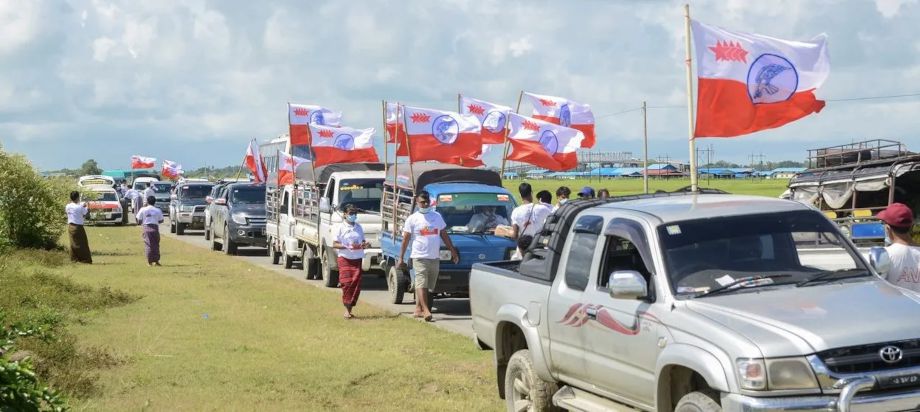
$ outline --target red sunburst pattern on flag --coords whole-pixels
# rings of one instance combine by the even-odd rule
[[[483,115],[485,114],[485,110],[482,106],[474,104],[470,104],[468,107],[469,112],[478,115]]]
[[[539,100],[541,104],[542,105],[546,107],[554,107],[556,106],[556,102],[552,100],[546,99],[539,99]]]
[[[309,115],[309,110],[305,108],[301,107],[298,107],[293,109],[293,111],[294,115],[299,116],[305,116]]]
[[[730,41],[718,40],[715,46],[711,46],[707,47],[715,54],[716,61],[734,61],[746,63],[746,57],[748,53],[741,45],[738,41]]]
[[[333,137],[334,133],[332,130],[325,129],[321,129],[318,134],[322,137],[327,138]]]
[[[536,131],[537,131],[541,128],[536,123],[526,120],[525,119],[522,123],[522,127],[527,130]]]
[[[412,114],[410,118],[413,123],[426,123],[430,121],[430,115],[423,113],[417,112]]]

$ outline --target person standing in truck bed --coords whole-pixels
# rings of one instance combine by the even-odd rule
[[[894,203],[876,216],[885,224],[886,237],[890,239],[892,245],[885,247],[891,262],[891,267],[887,279],[890,283],[920,293],[920,248],[913,244],[910,231],[914,223],[913,211],[903,203]]]

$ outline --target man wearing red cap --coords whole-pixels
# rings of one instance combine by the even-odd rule
[[[891,268],[886,279],[893,284],[920,293],[920,247],[913,245],[910,233],[914,223],[913,213],[909,207],[901,203],[894,203],[876,216],[885,224],[886,236],[891,240],[891,244],[886,249],[891,261]]]

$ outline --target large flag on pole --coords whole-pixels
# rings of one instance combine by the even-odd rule
[[[462,115],[458,113],[404,106],[404,121],[409,141],[409,157],[412,162],[427,160],[455,163],[468,159],[472,160],[477,159],[481,156],[481,146],[482,141],[480,123],[476,117],[469,115]]]
[[[504,143],[507,120],[507,116],[512,111],[510,107],[499,105],[476,99],[460,95],[459,97],[460,113],[466,115],[473,115],[480,121],[482,133],[482,144],[500,144]]]
[[[781,126],[821,110],[826,102],[816,99],[813,91],[823,84],[829,73],[829,64],[826,36],[822,34],[809,41],[791,41],[755,34],[730,31],[691,20],[697,62],[698,92],[695,137],[732,137]]]
[[[172,161],[167,160],[163,160],[160,174],[171,179],[177,179],[183,172],[182,165]]]
[[[577,152],[585,135],[579,130],[511,113],[509,117],[509,129],[508,140],[513,148],[506,159],[524,162],[555,171],[569,170],[578,166]]]
[[[156,158],[150,157],[146,157],[138,155],[132,155],[131,158],[131,169],[147,169],[155,167]]]
[[[386,117],[385,122],[386,124],[387,142],[392,143],[396,143],[396,156],[408,156],[408,151],[405,146],[406,131],[403,119],[403,107],[396,103],[386,102]]]
[[[342,116],[341,112],[336,112],[324,107],[316,105],[293,104],[289,102],[289,132],[292,145],[309,145],[309,132],[308,125],[315,124],[336,127],[340,126]]]
[[[542,95],[525,92],[522,95],[522,99],[530,103],[533,107],[532,118],[576,129],[584,133],[584,138],[581,142],[581,148],[592,148],[595,144],[595,119],[590,105],[577,102],[566,98],[546,95]]]
[[[259,147],[256,143],[255,139],[250,141],[244,160],[244,163],[251,172],[256,183],[265,182],[267,174],[267,169],[262,156],[259,151]]]
[[[277,183],[279,186],[289,184],[293,184],[296,170],[298,166],[309,161],[306,159],[290,155],[283,152],[278,152],[279,157]]]
[[[346,127],[334,128],[316,125],[310,125],[311,138],[314,155],[314,168],[327,164],[336,163],[379,162],[372,140],[375,129],[354,129]]]

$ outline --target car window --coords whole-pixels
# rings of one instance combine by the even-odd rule
[[[230,199],[233,203],[250,204],[265,203],[265,187],[260,187],[244,186],[242,187],[234,187],[231,192]]]
[[[621,218],[614,218],[605,229],[606,241],[604,255],[602,259],[603,263],[599,273],[597,285],[598,289],[607,289],[610,275],[616,271],[635,271],[644,277],[649,287],[649,295],[654,297],[654,279],[652,275],[654,271],[654,264],[645,231],[639,223],[632,220]]]
[[[184,185],[179,187],[179,194],[182,198],[189,199],[202,199],[208,195],[211,190],[211,186],[207,185]]]
[[[603,223],[602,216],[581,216],[575,223],[570,236],[570,246],[565,271],[565,283],[569,288],[582,291],[586,289],[595,250],[601,231]]]

